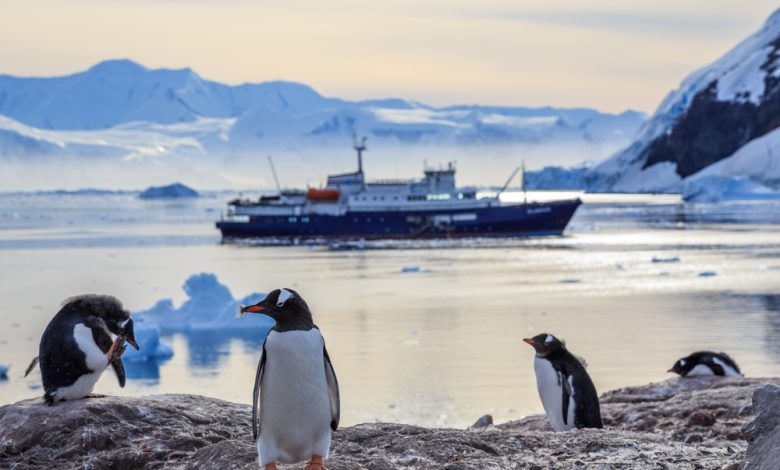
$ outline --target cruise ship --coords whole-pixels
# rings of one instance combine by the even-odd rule
[[[228,213],[215,224],[225,240],[237,238],[268,238],[294,241],[310,239],[340,239],[357,240],[471,237],[518,237],[562,234],[581,202],[578,198],[548,202],[504,203],[499,197],[508,184],[496,194],[481,198],[476,187],[457,187],[455,181],[456,167],[451,163],[440,169],[425,169],[423,178],[415,180],[388,180],[366,181],[363,169],[363,153],[366,149],[365,139],[356,146],[358,171],[328,176],[326,187],[303,190],[279,190],[276,194],[263,196],[256,200],[237,199],[228,203]]]

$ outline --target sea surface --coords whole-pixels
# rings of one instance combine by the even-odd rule
[[[388,420],[430,426],[465,427],[489,412],[498,423],[542,411],[532,370],[533,350],[521,338],[548,331],[566,340],[570,350],[586,359],[598,391],[662,380],[675,360],[697,349],[727,351],[749,376],[780,376],[780,204],[765,203],[685,204],[676,196],[586,195],[565,236],[545,238],[376,243],[353,246],[223,244],[213,224],[235,193],[212,193],[201,199],[177,201],[144,201],[131,194],[0,194],[0,364],[10,364],[8,379],[0,381],[0,404],[42,395],[39,371],[22,377],[46,325],[66,297],[87,292],[116,294],[133,312],[147,309],[167,298],[178,308],[189,296],[181,288],[191,274],[213,273],[235,298],[284,286],[294,288],[306,298],[323,333],[341,385],[343,425]],[[116,394],[196,393],[249,404],[263,333],[248,327],[246,331],[178,333],[162,337],[175,351],[171,360],[128,364],[128,386],[121,390],[109,370],[97,385],[96,392]],[[528,193],[531,199],[556,197],[560,194]],[[520,200],[521,193],[504,196]]]

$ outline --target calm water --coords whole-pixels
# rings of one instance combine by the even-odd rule
[[[487,412],[502,421],[541,411],[532,370],[532,350],[520,339],[548,330],[567,340],[570,349],[586,358],[599,391],[664,379],[666,371],[679,356],[704,348],[728,351],[751,376],[780,375],[780,204],[683,205],[676,197],[587,197],[565,237],[506,241],[468,241],[370,245],[360,251],[339,251],[320,246],[222,246],[212,224],[231,195],[224,194],[189,202],[143,202],[130,195],[84,196],[0,194],[0,296],[1,302],[0,363],[11,364],[8,380],[0,381],[0,404],[42,394],[38,372],[25,379],[22,372],[36,352],[40,334],[65,297],[84,292],[112,293],[137,312],[169,297],[178,305],[188,297],[180,287],[192,273],[211,272],[237,297],[282,286],[294,287],[305,296],[324,335],[341,384],[343,424],[380,420],[440,426],[466,426]],[[107,372],[95,391],[114,394],[197,393],[249,404],[261,337],[250,329],[239,336],[210,334],[176,335],[165,339],[176,351],[168,362],[130,365],[128,385],[122,390]],[[679,262],[653,263],[653,258],[679,257]],[[419,268],[419,272],[402,273],[403,267]]]

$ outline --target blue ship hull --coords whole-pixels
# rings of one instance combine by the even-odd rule
[[[216,227],[221,230],[223,238],[284,238],[297,239],[320,238],[361,239],[402,239],[468,237],[516,237],[540,235],[561,235],[580,203],[579,199],[542,203],[532,203],[491,207],[429,211],[399,211],[349,212],[343,215],[310,214],[294,217],[271,215],[250,216],[247,221],[235,221],[223,220],[216,223]]]

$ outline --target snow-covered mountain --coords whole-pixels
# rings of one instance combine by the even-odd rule
[[[204,152],[233,153],[273,147],[301,147],[334,143],[344,146],[353,132],[366,134],[376,140],[428,145],[562,142],[610,146],[629,141],[644,120],[643,114],[631,111],[616,115],[589,109],[571,109],[469,106],[435,107],[399,99],[354,102],[322,96],[306,85],[281,81],[230,86],[202,79],[190,69],[147,69],[129,60],[113,60],[100,63],[86,71],[63,77],[35,78],[0,75],[0,115],[7,117],[0,122],[0,149],[3,155],[63,150],[62,142],[76,140],[82,145],[94,144],[96,154],[114,153],[117,134],[121,134],[124,143],[134,129],[147,133],[154,130],[160,137],[154,140],[178,139],[183,131],[200,144],[192,146]],[[51,134],[45,131],[81,132],[71,137],[66,133]],[[211,125],[215,127],[211,132],[201,133]],[[136,148],[131,153],[147,152]],[[81,147],[82,154],[90,149]]]
[[[780,125],[780,9],[770,16],[761,28],[715,62],[689,75],[678,88],[665,98],[649,121],[645,124],[632,144],[589,171],[586,177],[588,189],[594,191],[639,192],[680,192],[683,188],[683,180],[703,171],[722,171],[727,168],[732,172],[729,176],[751,178],[755,183],[780,188],[780,172],[769,173],[756,169],[768,162],[775,166],[780,152],[776,138],[761,139]]]

